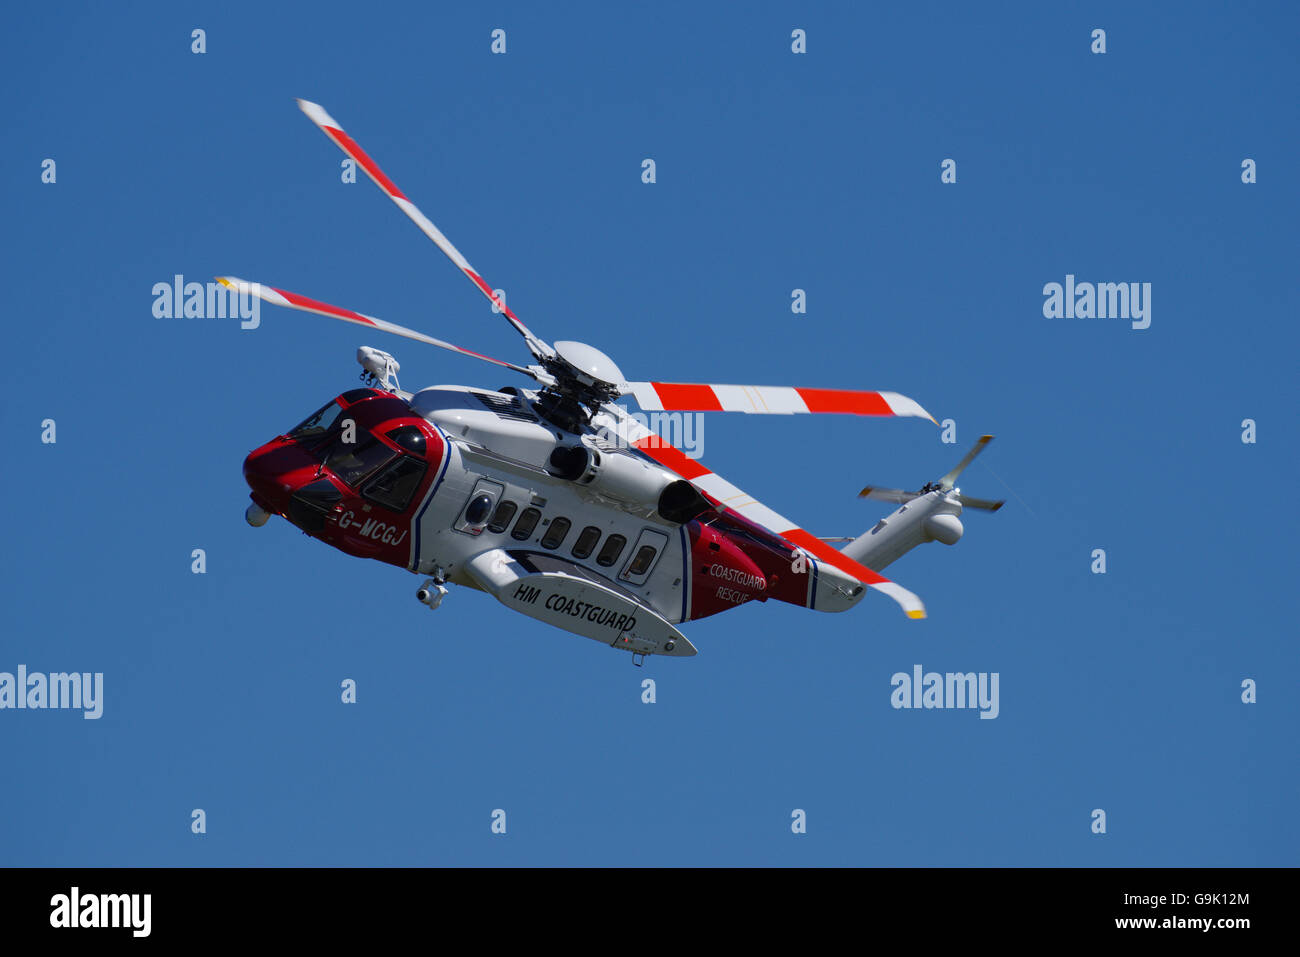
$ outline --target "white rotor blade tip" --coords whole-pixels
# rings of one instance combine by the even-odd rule
[[[895,392],[883,392],[879,393],[896,416],[912,416],[926,418],[938,426],[937,421],[922,407],[916,401]]]
[[[278,291],[271,287],[233,277],[216,277],[219,283],[241,295],[250,295],[279,306],[293,307],[291,303]]]
[[[300,109],[315,123],[319,126],[326,126],[342,130],[341,126],[318,104],[300,98],[296,100]]]
[[[916,620],[927,618],[924,605],[919,597],[907,589],[890,580],[871,584],[870,587],[888,596],[894,600],[901,606],[908,618]]]

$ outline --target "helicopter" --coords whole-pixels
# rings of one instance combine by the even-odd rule
[[[688,658],[698,651],[677,626],[757,601],[775,600],[824,612],[845,612],[872,590],[892,598],[912,620],[926,617],[919,597],[879,572],[909,550],[932,540],[952,545],[963,535],[962,507],[994,511],[1004,503],[964,496],[954,481],[993,437],[984,435],[950,473],[914,492],[868,486],[859,495],[901,506],[855,539],[820,539],[754,499],[649,428],[615,401],[629,397],[645,412],[739,412],[751,414],[836,414],[933,418],[913,399],[888,391],[628,381],[613,360],[593,346],[573,341],[546,342],[532,333],[461,253],[320,105],[300,99],[297,105],[473,283],[522,338],[534,361],[525,366],[491,357],[393,323],[271,286],[227,276],[217,278],[225,287],[272,304],[364,326],[487,362],[530,378],[536,387],[485,389],[445,384],[404,392],[398,379],[399,363],[389,352],[365,345],[357,351],[364,387],[344,391],[295,427],[253,450],[242,464],[251,499],[244,518],[256,528],[278,515],[305,533],[351,556],[374,559],[425,577],[415,597],[436,610],[454,584],[486,592],[510,609],[566,631],[632,653],[638,666],[649,654]]]

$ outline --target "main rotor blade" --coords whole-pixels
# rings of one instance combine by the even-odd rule
[[[873,487],[866,487],[860,492],[858,497],[898,504],[905,504],[920,496],[918,492],[908,492],[903,490]]]
[[[298,106],[345,154],[354,160],[381,189],[452,261],[497,308],[525,339],[530,350],[539,360],[554,354],[550,346],[533,335],[467,260],[435,225],[405,195],[383,172],[371,158],[320,105],[298,98]]]
[[[781,537],[793,547],[801,548],[810,555],[851,575],[868,587],[890,597],[901,607],[910,619],[926,618],[924,605],[917,595],[844,554],[751,497],[643,425],[614,403],[604,403],[594,419],[592,424],[610,426],[619,438],[694,485],[705,497],[718,506],[730,509]]]
[[[870,416],[916,416],[936,421],[915,401],[897,393],[789,387],[645,382],[629,383],[631,393],[644,411],[729,411],[760,414],[834,413]]]
[[[995,436],[989,435],[982,435],[972,448],[953,470],[943,476],[939,483],[942,488],[951,489],[961,473]]]
[[[217,282],[244,295],[252,295],[276,305],[308,312],[365,326],[387,332],[495,364],[537,379],[537,375],[530,369],[484,355],[426,335],[417,331],[370,316],[324,303],[295,293],[257,283],[252,283],[233,277],[217,277]]]

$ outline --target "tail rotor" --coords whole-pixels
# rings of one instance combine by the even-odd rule
[[[859,493],[859,497],[897,504],[905,504],[923,495],[936,491],[952,492],[963,507],[992,511],[996,511],[1006,504],[1004,500],[995,501],[963,495],[955,486],[955,482],[961,474],[995,437],[991,435],[983,435],[955,467],[936,482],[928,483],[917,491],[911,492],[898,489],[868,486]]]

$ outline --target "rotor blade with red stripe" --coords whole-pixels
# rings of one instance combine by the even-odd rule
[[[530,369],[484,355],[426,335],[417,331],[370,316],[318,301],[299,294],[257,283],[252,283],[233,277],[217,277],[217,281],[242,295],[251,295],[270,303],[365,326],[404,337],[498,365],[537,378],[536,374]]]
[[[727,411],[761,414],[837,413],[870,416],[916,416],[936,420],[914,400],[893,392],[884,392],[788,387],[647,382],[630,383],[630,392],[644,411]]]
[[[837,568],[896,601],[911,619],[925,618],[925,607],[918,596],[832,547],[744,492],[644,426],[615,405],[606,403],[592,420],[593,427],[611,431],[625,443],[638,449],[658,463],[690,482],[713,503],[735,511],[780,536],[809,555]]]
[[[525,339],[531,351],[539,359],[552,355],[554,351],[528,329],[459,251],[419,208],[415,206],[364,150],[360,147],[322,107],[306,100],[297,99],[299,107],[344,153],[355,161],[379,187],[452,261],[496,307]]]

